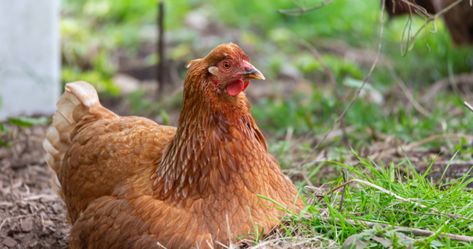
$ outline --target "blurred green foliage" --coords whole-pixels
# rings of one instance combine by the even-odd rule
[[[420,115],[414,108],[404,106],[400,104],[387,107],[367,101],[356,101],[346,116],[346,125],[351,127],[355,130],[348,134],[356,147],[369,145],[372,138],[369,129],[384,134],[396,137],[408,142],[416,141],[433,134],[462,132],[467,133],[471,130],[471,125],[473,121],[473,116],[468,113],[462,114],[464,109],[462,97],[446,94],[442,94],[435,99],[436,107],[429,116],[425,117]],[[347,104],[347,100],[342,100],[334,96],[315,91],[310,97],[296,96],[289,99],[282,100],[262,100],[253,108],[255,117],[266,132],[285,133],[287,128],[291,127],[299,133],[313,133],[320,136],[331,129],[336,120]]]
[[[48,118],[44,117],[25,117],[19,116],[17,117],[11,117],[5,121],[1,122],[0,123],[0,148],[3,147],[10,146],[12,141],[12,137],[13,135],[10,131],[9,127],[15,126],[18,127],[23,128],[27,128],[31,127],[35,125],[45,125],[49,123],[49,122]]]
[[[106,0],[63,0],[63,17],[61,23],[63,63],[62,77],[64,82],[74,81],[81,79],[94,83],[99,90],[115,95],[119,93],[118,88],[114,86],[112,79],[118,68],[117,53],[122,51],[127,56],[134,56],[138,52],[141,43],[153,39],[142,34],[148,29],[153,29],[156,12],[155,13],[156,0],[137,1],[127,0],[116,1]]]
[[[283,135],[290,126],[296,134],[314,133],[319,135],[330,129],[361,81],[365,77],[374,58],[361,63],[335,50],[339,49],[358,54],[363,58],[374,57],[378,44],[381,13],[379,0],[289,0],[255,1],[234,0],[230,1],[174,0],[166,2],[166,29],[170,43],[168,54],[173,60],[185,62],[203,54],[194,54],[195,48],[199,51],[206,51],[217,43],[230,41],[235,33],[241,45],[251,48],[254,62],[274,82],[289,68],[309,82],[312,91],[304,94],[298,93],[283,98],[265,97],[257,99],[254,104],[254,114],[265,132],[278,135]],[[119,68],[119,57],[137,58],[146,65],[153,65],[158,59],[153,51],[148,51],[143,59],[139,54],[144,45],[156,43],[156,26],[157,0],[134,1],[90,0],[63,0],[62,42],[64,63],[63,80],[67,82],[82,79],[95,83],[99,90],[112,94],[119,94],[119,89],[114,85],[113,78]],[[442,21],[438,20],[427,26],[405,56],[401,51],[401,47],[406,45],[403,34],[408,27],[415,31],[425,22],[420,17],[390,19],[384,13],[385,27],[382,42],[383,47],[381,60],[369,81],[369,91],[375,91],[385,97],[395,86],[394,72],[412,89],[415,97],[434,82],[463,72],[470,72],[473,67],[473,49],[454,46]],[[459,116],[450,110],[462,110],[461,97],[442,93],[434,101],[435,105],[430,106],[431,116],[425,117],[409,106],[404,106],[405,96],[397,95],[397,99],[384,99],[385,103],[376,103],[364,97],[356,101],[346,116],[346,125],[354,128],[356,132],[349,133],[354,144],[362,146],[370,142],[369,128],[410,142],[436,132],[466,132],[472,120],[471,115]],[[169,123],[169,114],[163,114],[162,110],[170,106],[178,111],[178,105],[163,105],[143,97],[146,93],[140,92],[129,96],[132,112],[156,116]],[[189,27],[187,17],[196,13],[211,23],[224,28],[218,39],[208,43],[200,32]],[[327,4],[321,8],[298,15],[281,14],[281,10],[314,7],[323,4]],[[323,76],[328,68],[337,80],[336,91],[326,91],[327,81]],[[322,53],[319,59],[301,44],[311,44]],[[186,69],[180,68],[182,76]],[[169,102],[178,103],[179,98]]]
[[[174,0],[166,2],[166,25],[169,36],[183,39],[182,43],[199,41],[199,37],[187,38],[178,34],[197,35],[185,25],[186,16],[193,11],[199,12],[210,21],[231,28],[237,28],[241,33],[240,38],[243,42],[255,47],[276,71],[281,61],[295,65],[304,73],[321,70],[304,49],[297,45],[299,40],[303,39],[317,46],[318,42],[342,41],[355,48],[376,49],[380,11],[379,0],[358,1],[354,0],[321,0],[307,1],[297,0],[254,1],[250,4],[243,0],[225,1]],[[95,71],[95,74],[87,73],[84,78],[96,79],[104,85],[101,89],[116,93],[112,85],[111,78],[118,68],[114,54],[119,51],[127,56],[136,56],[142,44],[148,42],[155,42],[157,5],[157,1],[153,0],[133,1],[129,0],[118,1],[106,0],[63,0],[64,15],[61,26],[63,38],[63,51],[66,65],[63,77],[65,81],[80,77],[82,72],[77,66],[86,64],[87,71]],[[424,21],[414,17],[411,23],[404,17],[391,20],[384,14],[387,21],[383,42],[385,46],[384,54],[393,61],[395,69],[404,77],[415,83],[429,83],[437,79],[453,74],[470,70],[473,66],[473,53],[471,49],[454,48],[450,41],[449,35],[441,21],[429,26],[417,39],[414,47],[406,57],[401,54],[400,49],[406,24],[410,23],[414,32]],[[348,62],[343,58],[328,55],[323,58],[330,68],[338,75]],[[324,7],[295,16],[286,15],[279,12],[281,10],[315,6],[328,2]],[[190,51],[178,44],[169,54],[179,57]],[[156,58],[150,53],[148,63],[156,63]],[[374,79],[383,78],[382,73],[376,73]],[[357,72],[358,79],[362,73]]]
[[[13,125],[20,127],[27,127],[25,128],[31,127],[34,125],[44,125],[48,124],[48,118],[44,117],[40,117],[36,118],[32,117],[13,117],[8,119],[8,124]]]

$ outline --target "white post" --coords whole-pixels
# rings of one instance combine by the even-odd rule
[[[0,121],[10,116],[38,114],[51,114],[54,110],[60,89],[60,54],[59,31],[59,0],[0,0]]]

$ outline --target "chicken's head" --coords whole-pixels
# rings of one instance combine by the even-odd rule
[[[240,47],[232,43],[219,45],[215,48],[204,58],[192,61],[189,66],[193,68],[194,64],[199,64],[199,68],[205,71],[206,78],[205,82],[209,83],[211,88],[220,94],[225,94],[228,96],[236,96],[245,90],[248,86],[251,79],[259,80],[263,80],[265,79],[264,75],[249,62],[249,58]]]

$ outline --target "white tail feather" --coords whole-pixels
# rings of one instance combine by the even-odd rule
[[[97,93],[93,86],[85,82],[73,82],[66,85],[64,94],[62,95],[57,103],[57,109],[53,117],[53,121],[50,128],[47,131],[46,138],[43,143],[43,148],[47,151],[46,160],[50,168],[51,168],[55,171],[56,175],[60,176],[62,161],[66,152],[70,145],[71,140],[70,136],[79,120],[81,119],[83,115],[89,113],[89,109],[92,107],[100,104]],[[56,178],[55,183],[59,184]]]

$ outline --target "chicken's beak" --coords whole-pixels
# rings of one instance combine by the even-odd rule
[[[265,76],[255,67],[253,65],[246,61],[244,61],[244,70],[242,74],[242,76],[248,79],[263,80],[265,80]]]

